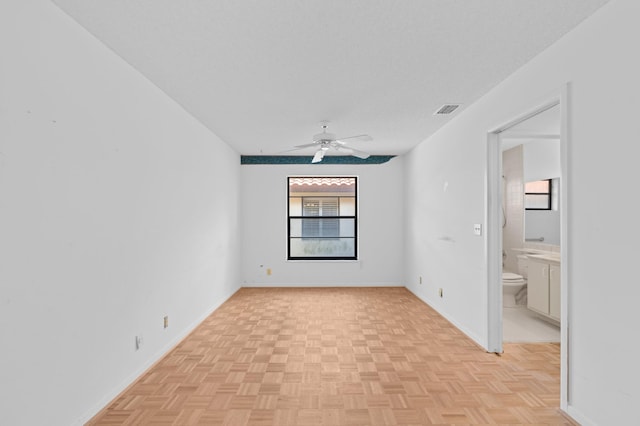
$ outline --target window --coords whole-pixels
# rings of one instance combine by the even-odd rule
[[[525,210],[551,210],[552,206],[552,190],[551,179],[535,181],[525,183]]]
[[[357,260],[357,177],[288,177],[288,260],[314,259],[319,260]]]

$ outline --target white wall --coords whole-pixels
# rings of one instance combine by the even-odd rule
[[[524,181],[529,182],[560,177],[561,173],[560,154],[560,140],[536,140],[523,145],[523,165]]]
[[[522,248],[524,244],[524,227],[525,223],[524,206],[523,161],[523,146],[519,145],[510,149],[503,151],[502,156],[502,179],[503,197],[502,202],[503,210],[503,214],[506,214],[506,222],[502,229],[503,241],[503,270],[519,273],[517,257],[521,253],[512,249],[517,248]]]
[[[640,319],[636,305],[640,297],[640,288],[636,283],[640,228],[631,226],[637,218],[638,146],[637,114],[640,95],[640,61],[635,40],[640,39],[640,2],[633,0],[613,0],[594,15],[463,112],[440,131],[414,149],[406,159],[407,204],[406,231],[407,282],[410,289],[452,320],[482,345],[487,344],[486,279],[484,240],[472,235],[473,222],[483,222],[485,214],[486,133],[558,94],[563,83],[571,83],[570,149],[568,178],[569,224],[570,355],[569,413],[583,424],[632,424],[637,421],[637,404],[640,399],[637,330]],[[429,281],[419,287],[414,277],[428,272]],[[435,287],[444,287],[444,299],[436,298]],[[449,181],[448,191],[443,191],[444,181]],[[440,238],[449,235],[452,241],[446,242]]]
[[[87,420],[239,287],[238,256],[239,156],[155,87],[46,0],[3,0],[0,4],[0,194],[0,425],[70,425]],[[145,342],[139,352],[134,350],[134,335],[142,334]],[[169,315],[170,327],[163,331],[163,315]]]
[[[559,210],[527,210],[525,213],[525,222],[526,226],[525,239],[533,242],[543,237],[543,243],[560,247],[561,241],[560,233],[561,229],[561,216]]]
[[[375,285],[394,286],[401,285],[403,278],[402,269],[403,259],[402,248],[403,229],[402,158],[394,158],[390,162],[379,165],[246,165],[241,167],[242,183],[241,189],[243,210],[242,223],[243,234],[242,253],[242,281],[244,286],[368,286]],[[358,175],[359,218],[359,258],[358,262],[346,261],[287,261],[287,177],[297,175]],[[272,275],[267,275],[267,269],[271,269]]]

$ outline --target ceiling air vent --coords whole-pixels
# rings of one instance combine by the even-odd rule
[[[445,104],[434,113],[434,115],[448,115],[452,113],[456,110],[462,105],[460,104]]]

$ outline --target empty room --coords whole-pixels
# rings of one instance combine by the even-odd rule
[[[638,425],[640,369],[637,362],[640,288],[635,277],[640,230],[630,225],[638,216],[638,147],[640,3],[634,0],[458,0],[196,1],[2,0],[0,8],[0,425],[364,425],[489,424]]]

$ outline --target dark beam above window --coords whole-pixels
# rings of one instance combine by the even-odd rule
[[[294,156],[290,155],[286,156],[265,156],[241,155],[241,165],[257,165],[274,164],[278,165],[295,164],[311,164],[312,156]],[[321,163],[318,163],[313,165],[332,164],[380,164],[388,162],[391,159],[395,157],[395,155],[372,155],[366,159],[362,159],[352,156],[332,156],[326,155]]]

